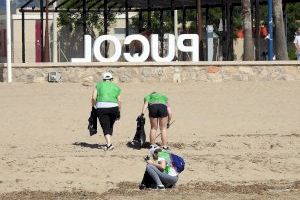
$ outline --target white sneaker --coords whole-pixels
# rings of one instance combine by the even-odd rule
[[[106,146],[104,148],[105,151],[109,150],[113,150],[114,148],[114,146],[112,144],[108,145],[106,143]]]

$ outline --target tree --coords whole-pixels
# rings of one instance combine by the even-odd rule
[[[295,34],[295,32],[300,25],[300,20],[299,22],[300,16],[300,11],[299,13],[300,7],[300,3],[292,3],[286,5],[287,17],[287,33],[288,49],[288,53],[289,59],[294,60],[296,60],[297,59],[295,49],[295,47],[293,43]]]
[[[83,26],[84,19],[82,10],[79,10],[76,12],[73,11],[71,6],[75,4],[76,8],[78,7],[82,8],[82,4],[78,4],[78,0],[71,0],[60,9],[70,10],[70,12],[63,11],[59,12],[58,25],[60,28],[59,34],[60,42],[60,48],[64,53],[67,58],[75,57],[83,53],[83,37],[84,33]],[[85,20],[86,22],[86,34],[88,34],[95,38],[99,35],[104,34],[104,24],[103,11],[97,12],[87,12]],[[109,27],[113,22],[114,24],[116,12],[112,12],[108,9],[108,20],[107,22]],[[98,0],[91,0],[87,2],[87,8],[90,6],[95,4]],[[109,8],[112,3],[111,1],[108,5]],[[96,8],[102,4],[97,4]]]
[[[276,59],[281,60],[288,60],[287,46],[286,39],[284,23],[283,18],[282,4],[282,0],[273,0],[273,4],[274,20],[275,25],[276,29],[275,41],[276,53]]]
[[[251,9],[251,5],[250,0],[243,0],[241,1],[243,10],[244,32],[244,60],[249,61],[253,61],[254,59],[254,48],[252,32],[252,26]]]

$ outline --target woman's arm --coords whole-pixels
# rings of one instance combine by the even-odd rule
[[[118,102],[119,112],[121,112],[121,99],[120,94],[117,98]]]
[[[148,106],[148,102],[146,101],[144,101],[144,104],[142,109],[142,113],[140,114],[144,114],[145,113]]]
[[[172,111],[170,106],[168,105],[170,104],[167,104],[167,108],[168,118],[168,122],[169,124],[172,118]]]
[[[92,95],[92,97],[91,102],[93,107],[96,103],[97,101],[97,91],[95,88]]]
[[[149,160],[148,159],[147,163],[155,166],[162,171],[165,169],[166,165],[166,161],[164,160],[162,160],[157,163],[153,162],[155,161]]]

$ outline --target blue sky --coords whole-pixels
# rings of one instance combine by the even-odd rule
[[[28,1],[29,0],[14,0],[12,1],[11,2],[11,6],[13,7],[17,6],[15,7],[20,7],[18,6],[22,5]],[[6,1],[7,0],[0,0],[0,9],[1,11],[5,11]],[[13,9],[15,9],[14,7]]]
[[[0,2],[0,8],[1,10],[5,9],[5,4],[6,4],[5,0],[1,1]]]

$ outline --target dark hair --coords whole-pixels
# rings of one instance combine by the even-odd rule
[[[159,148],[154,150],[154,154],[156,154],[162,151],[163,150]]]

